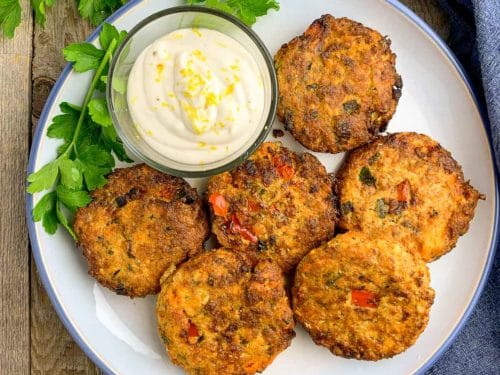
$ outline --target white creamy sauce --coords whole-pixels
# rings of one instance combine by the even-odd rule
[[[175,31],[159,39],[147,47],[138,57],[131,71],[128,82],[127,98],[132,119],[139,133],[150,146],[165,156],[173,160],[189,164],[204,164],[221,160],[241,148],[252,136],[259,125],[264,106],[264,91],[262,77],[255,61],[242,45],[231,38],[215,30],[189,28]]]

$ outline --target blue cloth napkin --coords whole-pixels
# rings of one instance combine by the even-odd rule
[[[443,9],[448,13],[451,25],[450,36],[448,43],[464,67],[471,79],[481,103],[486,110],[489,118],[489,129],[495,152],[497,167],[500,167],[500,0],[438,0]],[[463,374],[486,375],[500,374],[500,300],[498,296],[500,281],[500,251],[497,251],[496,258],[488,282],[478,303],[468,322],[451,346],[427,373],[432,375],[451,374]]]

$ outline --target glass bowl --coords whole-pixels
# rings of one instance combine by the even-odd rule
[[[247,26],[235,17],[220,11],[200,6],[180,6],[166,9],[148,17],[134,27],[117,50],[111,62],[108,77],[108,82],[106,95],[111,116],[118,133],[128,150],[137,158],[157,169],[170,174],[183,177],[203,177],[217,174],[235,167],[248,158],[259,146],[267,136],[272,126],[276,114],[277,100],[277,81],[272,57],[260,38]],[[252,135],[244,145],[232,153],[217,161],[204,164],[193,164],[183,163],[166,157],[150,146],[139,133],[134,124],[129,111],[127,99],[127,83],[130,72],[137,58],[144,49],[159,38],[175,30],[192,27],[212,29],[225,34],[240,43],[254,59],[262,76],[264,95],[264,107],[259,124]]]

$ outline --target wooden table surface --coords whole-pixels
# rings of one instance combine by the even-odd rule
[[[49,10],[45,30],[35,23],[28,0],[22,0],[23,18],[14,39],[8,40],[0,36],[0,195],[2,201],[0,219],[0,374],[97,374],[101,373],[73,341],[58,318],[40,282],[30,249],[25,221],[25,186],[26,170],[32,135],[46,99],[65,64],[61,51],[66,44],[84,40],[92,29],[90,25],[80,19],[73,0],[58,0],[54,7]],[[434,0],[403,0],[405,4],[411,8],[427,22],[446,40],[449,32],[449,22]],[[286,6],[286,0],[281,5]]]

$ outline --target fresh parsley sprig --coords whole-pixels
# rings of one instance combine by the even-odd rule
[[[98,25],[101,23],[116,10],[126,3],[129,0],[78,0],[78,9],[80,14],[82,18],[86,19],[88,18],[93,25]]]
[[[76,0],[80,16],[84,19],[88,19],[95,27],[101,23],[116,10],[127,2],[127,0]],[[21,9],[20,0],[0,0],[0,28],[7,38],[12,38],[17,27],[21,21]],[[31,5],[35,14],[35,20],[39,25],[44,26],[46,19],[46,9],[53,6],[56,0],[31,0]]]
[[[273,0],[187,0],[188,4],[201,4],[211,8],[219,9],[235,16],[242,20],[247,26],[252,26],[256,21],[258,17],[266,15],[269,10],[273,9],[277,11],[280,9],[279,1]]]
[[[76,236],[71,226],[71,215],[80,207],[86,206],[91,200],[89,192],[106,184],[106,176],[116,164],[112,152],[121,161],[131,162],[127,155],[112,123],[105,99],[100,91],[105,89],[106,74],[109,63],[116,48],[126,36],[126,32],[120,32],[112,25],[104,24],[99,37],[101,49],[87,42],[69,45],[63,51],[66,60],[74,63],[73,67],[77,72],[96,71],[81,107],[65,102],[60,104],[61,115],[55,116],[47,131],[47,137],[60,139],[64,141],[57,151],[58,157],[27,177],[29,184],[27,191],[32,194],[50,189],[55,190],[45,194],[39,201],[33,210],[33,220],[42,222],[44,229],[51,234],[56,232],[58,224],[62,225],[76,241]]]
[[[279,10],[280,6],[278,0],[187,0],[187,4],[200,4],[227,12],[239,18],[249,26],[253,25],[256,21],[257,17],[265,15],[270,9]],[[76,0],[78,4],[78,10],[82,18],[87,19],[96,26],[102,22],[116,10],[129,0]],[[15,29],[21,23],[21,8],[19,0],[0,0],[0,28],[7,38],[13,38]],[[46,9],[54,5],[56,0],[31,0],[31,4],[35,14],[35,21],[43,27],[46,19]]]

